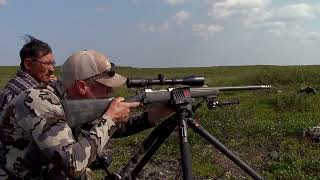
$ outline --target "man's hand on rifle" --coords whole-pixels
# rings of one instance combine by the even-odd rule
[[[129,114],[130,112],[130,108],[132,108],[136,107],[140,105],[140,102],[124,102],[123,103],[124,99],[123,97],[118,97],[112,101],[106,112],[105,112],[103,116],[106,116],[112,119],[115,123],[119,123],[128,121]]]

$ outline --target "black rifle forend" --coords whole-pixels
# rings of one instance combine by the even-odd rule
[[[165,90],[156,90],[146,89],[143,91],[137,91],[136,95],[131,97],[127,97],[125,101],[128,102],[140,102],[144,104],[157,103],[157,102],[170,103],[172,96],[172,92],[176,91],[183,94],[179,95],[181,96],[189,98],[197,98],[213,96],[217,96],[223,91],[229,91],[250,90],[269,89],[272,87],[269,85],[256,85],[254,86],[232,86],[228,87],[196,88],[185,87],[175,88],[169,88]],[[105,111],[110,103],[114,99],[110,98],[111,99],[96,99],[74,100],[63,100],[62,104],[64,107],[65,113],[69,126],[73,128],[82,124],[88,123],[102,116]]]
[[[205,81],[204,77],[198,76],[191,76],[180,78],[165,79],[163,75],[159,74],[158,77],[158,79],[154,79],[136,78],[127,78],[126,84],[128,88],[149,87],[149,86],[158,85],[178,85],[197,86],[203,86]]]

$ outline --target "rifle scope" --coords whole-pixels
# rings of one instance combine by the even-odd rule
[[[180,78],[166,79],[162,74],[158,74],[158,79],[153,79],[135,78],[127,78],[126,84],[128,88],[139,87],[148,87],[154,85],[176,85],[181,84],[179,85],[198,86],[203,86],[204,84],[204,77],[198,76],[191,76]]]

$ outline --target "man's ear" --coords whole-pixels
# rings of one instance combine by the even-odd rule
[[[32,65],[32,60],[30,58],[26,58],[23,62],[24,66],[26,70],[30,70]]]
[[[87,93],[87,85],[85,81],[79,80],[81,81],[77,81],[76,88],[77,86],[77,90],[79,94],[83,95]]]

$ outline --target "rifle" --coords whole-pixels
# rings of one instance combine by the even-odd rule
[[[170,88],[162,90],[157,90],[147,89],[137,91],[136,96],[127,97],[125,101],[128,102],[140,102],[146,105],[149,104],[162,102],[163,103],[170,103],[172,93],[173,94],[179,96],[179,94],[186,97],[191,98],[210,98],[218,96],[221,92],[230,91],[251,90],[268,89],[272,87],[269,85],[252,85],[250,86],[235,86],[213,87],[197,87],[199,88],[186,87]],[[69,126],[72,128],[88,123],[102,116],[106,109],[113,99],[112,97],[107,99],[96,99],[74,100],[62,100],[62,104],[64,107]],[[210,103],[214,103],[211,100]]]

